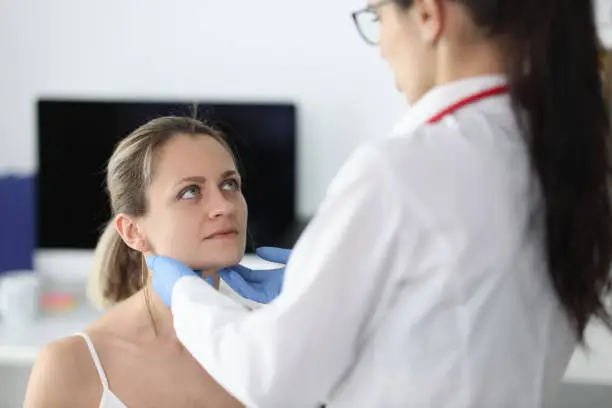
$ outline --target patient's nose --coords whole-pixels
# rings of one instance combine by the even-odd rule
[[[219,189],[215,189],[211,194],[210,200],[208,205],[210,218],[215,218],[220,216],[232,214],[235,210],[235,205],[233,201],[228,197]]]

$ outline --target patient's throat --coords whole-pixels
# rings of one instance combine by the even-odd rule
[[[216,290],[219,290],[220,282],[220,277],[218,272],[220,272],[217,270],[205,270],[201,271],[196,272],[200,273],[203,278],[212,278],[213,286]]]

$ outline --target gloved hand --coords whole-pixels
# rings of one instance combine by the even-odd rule
[[[196,276],[201,277],[201,274],[195,272],[185,264],[172,258],[161,256],[150,255],[146,257],[146,263],[149,269],[153,272],[152,283],[152,288],[167,306],[171,308],[172,302],[172,294],[174,286],[179,279],[185,276]],[[214,283],[213,277],[206,277],[205,280],[212,286]]]
[[[268,270],[253,270],[240,265],[236,265],[229,268],[224,269],[219,272],[220,277],[237,293],[243,297],[259,303],[268,303],[275,299],[280,293],[282,288],[285,268],[272,269]],[[272,247],[263,247],[256,250],[256,254],[263,259],[272,262],[277,263],[286,264],[291,253],[291,250]]]

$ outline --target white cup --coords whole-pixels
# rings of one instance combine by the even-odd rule
[[[23,325],[31,322],[36,318],[39,312],[40,277],[34,271],[12,271],[0,278],[0,317],[3,323],[9,325]]]

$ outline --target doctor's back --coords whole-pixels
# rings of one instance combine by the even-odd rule
[[[577,343],[577,337],[549,278],[545,237],[545,206],[540,184],[531,163],[526,142],[513,116],[510,97],[499,95],[463,108],[435,124],[416,123],[414,117],[428,117],[455,100],[504,83],[504,77],[486,76],[462,81],[437,88],[416,104],[392,136],[365,147],[364,154],[377,156],[391,185],[384,200],[401,202],[399,220],[372,208],[381,224],[375,234],[396,236],[393,247],[385,254],[391,277],[386,282],[382,298],[365,333],[359,359],[335,400],[343,401],[342,393],[353,404],[384,401],[388,406],[433,407],[499,407],[499,401],[508,401],[508,407],[537,407],[559,381]]]
[[[595,316],[610,321],[602,299],[609,290],[612,243],[608,145],[609,124],[598,71],[598,43],[593,16],[593,6],[590,1],[550,0],[534,8],[532,1],[397,1],[374,2],[368,9],[380,23],[380,52],[393,69],[398,85],[412,105],[391,136],[362,147],[344,167],[330,189],[330,197],[358,178],[385,180],[370,183],[385,194],[385,203],[400,203],[394,212],[392,204],[370,210],[381,225],[360,233],[392,238],[375,263],[384,271],[383,287],[360,333],[355,360],[332,395],[333,406],[488,407],[540,407],[554,394],[587,323]],[[466,29],[466,16],[477,30]]]

